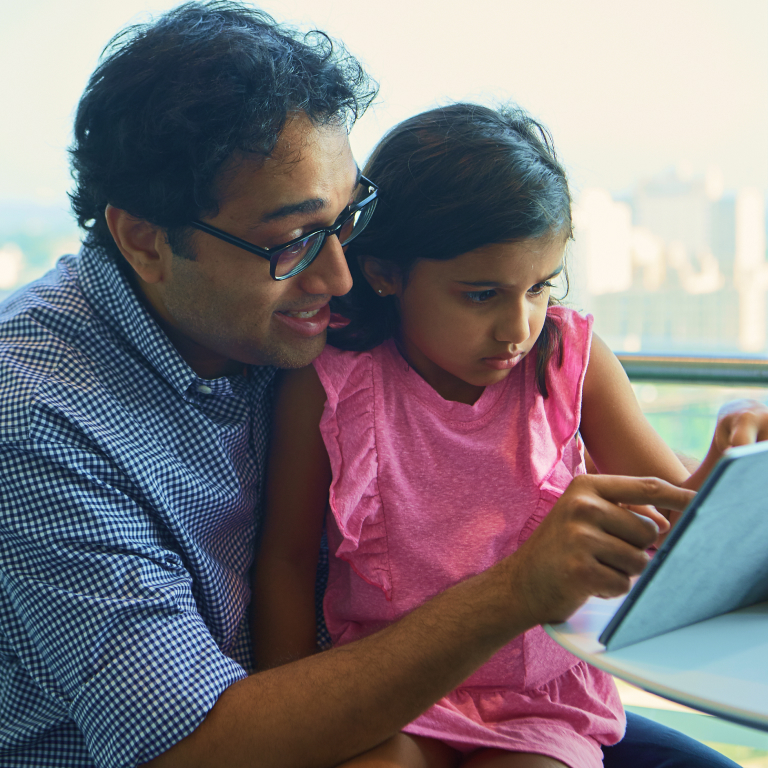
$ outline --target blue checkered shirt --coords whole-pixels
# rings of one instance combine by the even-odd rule
[[[118,266],[97,250],[85,248],[76,256],[64,257],[53,271],[0,304],[0,491],[0,766],[133,766],[156,757],[197,727],[221,693],[250,670],[247,612],[250,596],[248,575],[261,495],[274,370],[252,366],[241,376],[202,381],[182,359],[139,300]]]

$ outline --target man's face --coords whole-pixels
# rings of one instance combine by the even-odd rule
[[[300,274],[279,282],[271,279],[267,260],[195,229],[189,240],[194,261],[171,254],[170,247],[160,256],[164,261],[163,278],[152,285],[141,284],[172,342],[199,375],[209,378],[237,371],[243,363],[293,368],[309,364],[324,347],[329,314],[327,305],[333,295],[344,295],[351,287],[351,279],[338,238],[330,236],[313,263]],[[287,124],[272,157],[259,163],[247,157],[238,158],[219,184],[220,210],[206,222],[261,247],[271,248],[320,227],[331,226],[349,203],[359,174],[343,126],[313,126],[303,114]]]

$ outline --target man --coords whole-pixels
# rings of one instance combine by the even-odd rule
[[[307,365],[324,347],[330,299],[351,287],[341,244],[371,215],[376,186],[361,179],[347,140],[347,129],[375,93],[359,66],[321,35],[294,38],[258,12],[225,2],[184,5],[154,23],[119,34],[90,82],[77,111],[72,159],[77,184],[72,204],[88,236],[81,254],[64,258],[53,272],[6,301],[0,315],[0,376],[4,384],[0,444],[4,472],[0,484],[0,765],[334,766],[380,743],[457,684],[514,636],[543,621],[565,619],[591,594],[620,595],[646,562],[645,548],[656,538],[657,526],[618,507],[618,501],[683,509],[691,495],[661,482],[624,478],[586,478],[574,484],[528,543],[514,557],[452,589],[383,632],[357,643],[249,677],[248,574],[258,522],[274,369]]]

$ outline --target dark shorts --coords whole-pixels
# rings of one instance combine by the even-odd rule
[[[627,712],[627,729],[624,739],[613,747],[603,747],[605,768],[738,768],[737,764],[724,756],[695,740],[679,732],[633,713]]]

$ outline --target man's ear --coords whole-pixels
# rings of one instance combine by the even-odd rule
[[[402,284],[401,273],[398,267],[390,261],[367,256],[359,256],[358,263],[365,278],[379,296],[395,295],[399,297],[402,290]]]
[[[171,253],[164,230],[142,219],[137,218],[125,211],[108,204],[105,210],[105,216],[108,227],[118,248],[126,260],[143,281],[150,284],[162,282],[165,276],[166,266]]]

